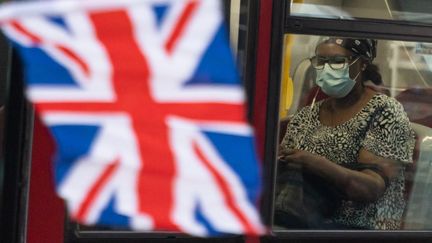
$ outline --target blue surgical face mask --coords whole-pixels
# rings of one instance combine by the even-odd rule
[[[349,94],[355,85],[356,79],[359,75],[361,71],[358,73],[354,79],[351,79],[349,75],[349,65],[342,69],[335,70],[330,67],[328,63],[325,63],[323,70],[317,70],[316,84],[321,88],[324,93],[331,97],[340,98],[344,97]]]

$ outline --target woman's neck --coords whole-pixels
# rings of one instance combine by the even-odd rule
[[[333,109],[334,110],[341,109],[345,109],[345,108],[354,106],[355,104],[361,100],[366,92],[366,88],[362,85],[359,85],[359,86],[353,89],[347,96],[340,98],[334,98],[330,100],[330,105]]]

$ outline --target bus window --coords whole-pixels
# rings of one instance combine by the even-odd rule
[[[429,161],[432,154],[432,88],[432,45],[428,43],[290,34],[285,36],[279,114],[280,119],[279,136],[280,145],[277,154],[277,166],[273,221],[275,230],[304,229],[415,230],[432,229],[432,209],[430,202],[432,195],[431,182],[432,168]]]

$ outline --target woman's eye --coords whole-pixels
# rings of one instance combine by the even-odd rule
[[[316,64],[319,65],[324,65],[326,61],[324,60],[317,60]]]
[[[346,62],[346,59],[344,58],[334,58],[333,61],[333,63],[341,64]]]

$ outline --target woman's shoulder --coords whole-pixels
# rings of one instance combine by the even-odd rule
[[[396,99],[385,94],[380,93],[376,93],[373,97],[370,102],[372,103],[375,108],[379,108],[384,110],[388,110],[398,112],[403,112],[404,110],[402,104],[397,100]]]
[[[298,124],[296,123],[303,124],[309,124],[313,121],[310,120],[313,119],[315,117],[316,107],[317,104],[312,105],[314,106],[309,105],[299,108],[296,113],[289,118],[290,122],[288,123],[294,124]]]
[[[400,124],[409,124],[409,118],[402,105],[398,100],[385,94],[377,93],[371,100],[372,105],[373,109],[370,109],[370,114],[377,119],[383,120],[384,119],[391,123],[396,122]]]
[[[314,109],[316,105],[316,103],[313,105],[306,105],[302,107],[299,107],[297,111],[294,113],[293,117],[300,116],[302,116],[306,114],[310,114]]]

